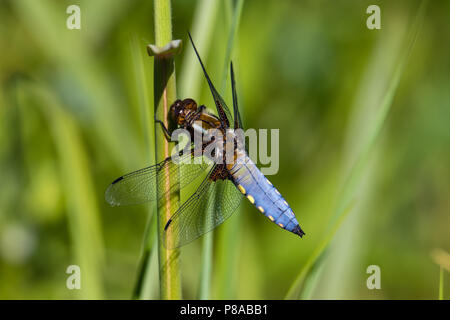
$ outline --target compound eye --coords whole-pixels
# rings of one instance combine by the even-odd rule
[[[197,109],[197,105],[195,101],[192,99],[188,98],[183,100],[183,104],[186,109],[195,110]]]
[[[184,107],[180,105],[178,109],[177,107],[177,115],[180,116],[182,115],[184,111]]]
[[[178,118],[182,109],[182,101],[180,100],[176,100],[172,105],[170,109],[170,112],[171,116],[176,123]]]

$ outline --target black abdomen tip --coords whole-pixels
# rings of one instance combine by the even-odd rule
[[[297,225],[292,232],[300,236],[301,238],[304,234],[305,236],[305,234],[302,229],[301,229],[299,225]]]

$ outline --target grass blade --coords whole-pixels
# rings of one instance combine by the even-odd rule
[[[417,37],[422,22],[424,17],[426,1],[423,1],[420,6],[413,25],[409,38],[408,46],[400,58],[399,63],[393,74],[387,90],[377,111],[371,132],[368,135],[366,142],[357,156],[356,161],[343,183],[338,196],[338,202],[331,220],[331,224],[332,228],[325,239],[314,252],[300,272],[288,291],[285,299],[296,299],[300,293],[301,287],[310,270],[325,249],[329,244],[332,238],[344,219],[348,214],[348,209],[352,204],[355,198],[356,191],[359,186],[370,156],[384,123],[390,108],[402,74]]]
[[[87,127],[93,135],[96,142],[105,146],[113,161],[122,167],[131,167],[142,159],[138,142],[134,130],[128,130],[131,126],[127,115],[122,113],[115,91],[109,80],[110,76],[109,71],[101,68],[92,57],[98,57],[91,50],[96,47],[84,39],[84,33],[75,32],[68,32],[63,23],[66,18],[65,10],[60,10],[55,2],[46,0],[38,1],[17,0],[11,3],[20,18],[28,28],[33,39],[41,48],[40,52],[56,66],[53,81],[58,84],[60,96],[65,86],[71,86],[73,91],[82,95],[86,102],[86,114],[89,118],[89,122],[97,125]],[[65,93],[65,99],[74,98],[69,94]],[[116,130],[127,126],[127,130]],[[123,157],[123,153],[127,153],[129,157]],[[96,29],[97,24],[90,27]],[[35,28],[37,24],[41,28]],[[104,20],[100,18],[99,23]],[[105,27],[97,26],[102,29]]]
[[[443,300],[444,298],[444,270],[446,270],[450,273],[450,254],[445,251],[441,249],[435,249],[431,252],[431,256],[433,260],[436,264],[440,266],[439,292],[438,295],[439,300]]]
[[[67,198],[67,209],[70,233],[75,253],[75,264],[80,266],[82,276],[80,298],[85,299],[100,299],[104,298],[102,277],[105,258],[99,209],[95,195],[95,189],[89,167],[88,155],[83,145],[80,132],[72,116],[64,110],[58,100],[45,87],[25,84],[22,89],[30,94],[31,101],[38,101],[43,113],[46,117],[53,135],[59,158],[61,177]]]
[[[444,269],[441,265],[440,268],[440,273],[439,290],[439,300],[444,300]]]
[[[210,48],[212,35],[214,28],[214,24],[217,18],[217,14],[220,0],[200,0],[197,5],[194,16],[191,34],[195,42],[197,48],[205,61]],[[187,49],[185,53],[180,72],[179,92],[181,97],[189,97],[196,99],[199,97],[201,85],[203,80],[203,74],[198,65],[197,59],[193,50]]]
[[[343,211],[339,213],[339,217],[335,224],[331,229],[313,252],[304,265],[286,294],[285,299],[296,299],[298,296],[305,280],[316,263],[327,248],[330,242],[341,225],[347,216],[351,211],[355,203],[352,201]]]

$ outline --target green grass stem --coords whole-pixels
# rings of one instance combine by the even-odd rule
[[[179,259],[180,253],[180,249],[175,249],[171,250],[166,248],[163,243],[163,236],[165,224],[175,212],[179,206],[179,192],[168,192],[165,198],[158,201],[157,210],[158,245],[159,259],[160,291],[160,299],[181,299],[181,282],[180,263]],[[154,103],[155,109],[154,113],[156,118],[164,122],[165,126],[169,127],[167,116],[169,112],[170,105],[176,100],[175,66],[172,54],[166,55],[162,52],[154,56]],[[169,0],[154,0],[155,46],[162,49],[172,41],[171,3]],[[155,123],[155,161],[160,162],[171,155],[171,143],[166,139],[160,126]],[[164,190],[158,190],[158,193],[167,191],[173,181],[178,179],[178,173],[169,175],[162,184],[157,184],[163,186]],[[169,242],[174,241],[169,234],[166,240]]]
[[[441,265],[440,268],[440,272],[439,289],[439,300],[444,300],[444,269]]]

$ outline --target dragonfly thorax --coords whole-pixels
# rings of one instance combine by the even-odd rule
[[[170,115],[172,119],[177,125],[186,129],[192,129],[195,122],[205,129],[217,129],[221,128],[221,123],[217,116],[208,111],[204,105],[197,106],[197,103],[192,99],[188,98],[183,100],[177,100],[171,105],[170,110]]]

